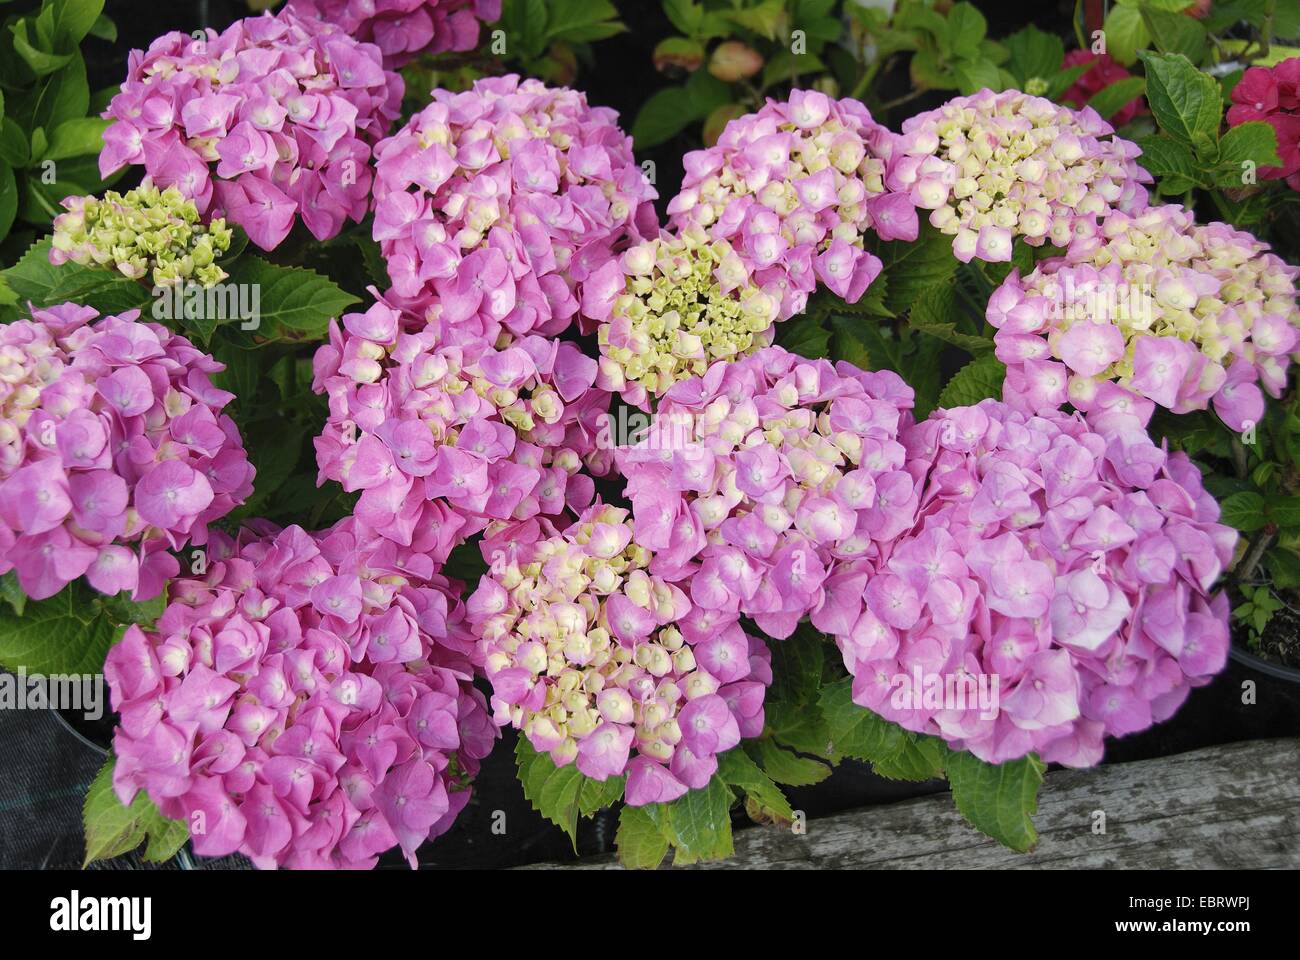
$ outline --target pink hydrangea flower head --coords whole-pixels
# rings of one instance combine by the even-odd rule
[[[287,8],[304,18],[314,18],[334,25],[353,38],[377,45],[383,53],[383,66],[388,69],[398,69],[419,55],[473,50],[478,44],[480,23],[493,23],[501,17],[501,0],[289,0]]]
[[[738,361],[718,361],[703,376],[681,381],[663,396],[647,434],[635,444],[617,448],[614,456],[633,506],[638,544],[655,552],[650,571],[689,590],[693,604],[704,610],[751,617],[770,637],[787,638],[801,618],[824,600],[827,573],[836,562],[872,552],[874,539],[895,535],[895,526],[915,505],[898,431],[910,415],[914,394],[893,372],[864,373],[846,362],[808,361],[773,345]]]
[[[917,239],[917,212],[906,196],[886,191],[884,180],[891,133],[873,120],[866,108],[853,99],[834,100],[817,91],[796,91],[784,102],[770,100],[758,111],[730,121],[714,147],[686,154],[682,189],[667,207],[674,229],[693,225],[704,228],[714,241],[726,241],[737,256],[736,270],[750,286],[765,289],[774,284],[783,292],[776,319],[783,320],[802,312],[819,279],[837,295],[855,303],[882,268],[879,259],[864,249],[863,236],[870,229],[884,239]]]
[[[571,325],[583,300],[582,284],[625,241],[658,231],[651,202],[656,194],[633,158],[630,139],[616,126],[617,115],[607,108],[590,107],[582,93],[512,76],[478,80],[468,92],[433,91],[433,101],[376,149],[374,237],[381,245],[394,287],[389,295],[406,309],[445,329],[446,338],[495,340],[503,330],[517,336],[533,333],[551,336]]]
[[[598,365],[574,344],[528,333],[499,349],[482,339],[459,344],[443,342],[439,326],[427,326],[381,298],[364,313],[346,314],[316,355],[314,389],[329,396],[329,418],[322,435],[315,439],[320,480],[337,480],[349,491],[362,491],[355,511],[376,531],[402,545],[426,550],[440,563],[456,544],[489,526],[579,510],[590,504],[594,485],[581,469],[604,470],[597,454],[599,419],[609,405],[610,394],[593,388]]]
[[[165,577],[177,573],[178,563],[165,551],[207,543],[208,524],[228,514],[251,494],[254,471],[245,454],[237,427],[222,411],[233,396],[212,386],[209,376],[225,367],[161,325],[139,322],[137,310],[100,318],[94,309],[69,303],[31,312],[31,317],[0,325],[0,544],[0,574],[15,569],[23,591],[35,600],[49,597],[83,574],[93,588],[110,595],[128,589],[137,600],[157,596]]]
[[[521,730],[536,750],[547,753],[559,767],[573,762],[585,776],[598,780],[627,775],[626,800],[632,805],[667,801],[707,784],[717,767],[717,756],[762,731],[762,692],[770,680],[769,653],[760,642],[744,633],[736,615],[714,619],[703,629],[684,591],[650,572],[652,553],[636,543],[627,510],[595,503],[562,533],[546,522],[498,547],[484,547],[492,566],[467,604],[469,620],[480,640],[479,652],[493,690],[491,701],[497,723]]]
[[[244,853],[259,867],[317,868],[373,867],[382,852],[399,846],[414,867],[416,847],[446,830],[469,798],[469,783],[497,736],[482,696],[472,688],[472,638],[465,627],[460,585],[441,576],[427,556],[397,548],[350,517],[316,536],[297,527],[221,541],[204,576],[174,582],[168,606],[152,632],[132,627],[108,655],[105,671],[120,722],[114,736],[114,787],[125,804],[143,789],[165,815],[189,824],[194,850],[204,856]]]
[[[1102,736],[1134,733],[1171,716],[1192,688],[1206,684],[1225,664],[1229,638],[1227,597],[1211,590],[1231,560],[1238,534],[1218,522],[1219,507],[1201,485],[1200,473],[1182,453],[1166,454],[1140,428],[1095,433],[1078,413],[1025,414],[993,399],[976,406],[942,410],[902,431],[913,491],[892,534],[878,539],[872,553],[837,565],[812,624],[834,636],[854,680],[854,701],[910,730],[932,734],[995,764],[1033,752],[1049,762],[1085,767],[1102,759]]]
[[[1114,129],[1089,107],[1077,111],[1013,89],[998,93],[985,89],[971,96],[954,98],[935,110],[908,118],[893,145],[886,184],[891,190],[908,194],[917,207],[930,210],[929,223],[953,238],[953,252],[963,263],[975,258],[990,262],[1010,261],[1016,236],[1035,246],[1048,242],[1065,247],[1073,237],[1094,235],[1098,218],[1113,209],[1135,212],[1147,206],[1149,174],[1135,162],[1140,152],[1136,145],[1114,136]]]
[[[99,167],[105,176],[127,164],[141,164],[159,188],[174,186],[207,218],[220,217],[243,227],[254,244],[268,251],[282,242],[299,216],[318,241],[337,235],[347,219],[358,222],[370,211],[372,149],[397,117],[403,90],[401,78],[383,68],[379,46],[358,41],[339,27],[284,11],[236,21],[219,34],[210,29],[200,40],[176,31],[157,38],[146,52],[132,52],[127,78],[104,115],[114,121],[105,132]]]
[[[996,329],[997,356],[1009,367],[1004,400],[1029,413],[1058,406],[1066,399],[1101,430],[1126,415],[1143,427],[1157,404],[1179,414],[1212,406],[1228,426],[1236,431],[1263,417],[1263,391],[1276,398],[1285,387],[1290,358],[1300,349],[1300,309],[1296,304],[1296,269],[1269,251],[1268,245],[1223,223],[1196,225],[1189,210],[1162,204],[1132,215],[1115,211],[1102,221],[1098,235],[1074,242],[1064,256],[1044,260],[1025,278],[1013,272],[991,298],[986,318]],[[1068,378],[1066,393],[1038,390],[1044,368],[1057,370],[1056,379]]]

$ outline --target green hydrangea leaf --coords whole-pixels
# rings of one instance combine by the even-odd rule
[[[985,353],[978,356],[959,370],[943,388],[938,398],[939,406],[946,408],[978,404],[981,400],[993,397],[1000,397],[1005,376],[1005,366],[992,354]]]
[[[1146,69],[1147,98],[1152,112],[1161,129],[1177,139],[1196,148],[1207,140],[1217,142],[1223,106],[1219,85],[1214,79],[1200,71],[1184,55],[1143,52],[1141,56]]]
[[[678,799],[664,806],[666,817],[666,832],[674,849],[674,865],[681,866],[700,862],[726,859],[734,854],[730,815],[733,795],[721,778],[716,773],[705,788],[689,791]]]
[[[98,596],[91,597],[89,590],[74,582],[50,598],[38,601],[26,600],[21,617],[10,610],[0,610],[0,665],[10,670],[24,669],[29,673],[52,674],[96,674],[102,672],[104,659],[118,632],[118,627],[106,612]]]
[[[776,782],[792,786],[809,786],[820,782],[830,776],[831,768],[827,764],[813,758],[801,756],[779,745],[771,739],[766,738],[746,743],[746,748],[768,776]]]
[[[1126,77],[1112,83],[1095,94],[1088,101],[1088,105],[1104,118],[1108,120],[1136,98],[1144,95],[1146,82],[1143,77]]]
[[[964,751],[949,751],[945,765],[955,804],[964,817],[980,831],[1014,850],[1025,852],[1033,848],[1039,838],[1031,818],[1037,811],[1037,795],[1047,766],[1033,754],[997,766],[987,763]]]
[[[578,797],[584,778],[573,764],[558,768],[548,755],[535,751],[524,736],[519,735],[516,746],[516,757],[519,779],[525,796],[536,811],[563,830],[568,835],[576,850],[576,832],[579,809]]]
[[[752,818],[764,822],[791,823],[794,819],[794,812],[787,798],[777,785],[741,748],[737,747],[719,756],[718,776],[729,786],[739,789],[746,796],[746,806]]]
[[[667,854],[670,843],[650,806],[624,806],[620,813],[619,825],[615,839],[619,861],[625,867],[631,869],[657,869]]]
[[[189,838],[186,824],[163,816],[144,791],[139,791],[129,806],[124,806],[113,791],[112,782],[115,759],[111,757],[100,770],[89,788],[83,806],[83,822],[85,838],[85,864],[108,859],[128,853],[147,841],[143,857],[146,861],[163,862],[172,858]]]

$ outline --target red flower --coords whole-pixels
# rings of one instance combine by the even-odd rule
[[[1232,92],[1231,99],[1235,105],[1228,110],[1228,122],[1232,127],[1246,122],[1264,120],[1279,107],[1279,89],[1274,73],[1271,69],[1260,67],[1248,68]]]
[[[1064,68],[1093,63],[1092,67],[1084,72],[1063,94],[1062,99],[1082,109],[1092,96],[1116,82],[1131,76],[1128,70],[1114,61],[1109,54],[1095,54],[1087,50],[1073,50],[1064,57]],[[1140,95],[1121,108],[1110,120],[1116,126],[1121,126],[1146,111],[1143,99]]]
[[[1285,178],[1292,189],[1300,190],[1300,58],[1290,58],[1270,68],[1254,67],[1248,68],[1230,95],[1234,105],[1227,111],[1228,124],[1234,127],[1246,122],[1261,121],[1269,123],[1276,132],[1281,166],[1259,168],[1258,175],[1265,179]]]

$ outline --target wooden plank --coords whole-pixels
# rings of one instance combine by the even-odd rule
[[[1294,868],[1300,865],[1300,739],[1280,739],[1224,745],[1153,760],[1049,773],[1040,793],[1037,823],[1041,840],[1034,852],[1019,855],[978,834],[958,815],[947,794],[845,813],[809,822],[803,837],[775,827],[755,827],[736,831],[734,859],[691,869],[831,869],[854,868],[914,869],[1239,868]],[[613,858],[605,857],[570,865],[577,868],[617,869]],[[1098,810],[1105,815],[1105,832],[1094,832]]]

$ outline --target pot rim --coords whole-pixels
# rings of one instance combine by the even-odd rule
[[[1229,655],[1233,660],[1242,665],[1273,677],[1294,683],[1300,684],[1300,669],[1295,668],[1263,659],[1235,643],[1230,643],[1229,648]]]
[[[64,716],[63,711],[56,709],[51,711],[63,728],[75,738],[98,755],[105,758],[109,757],[110,749],[92,740],[79,730]]]

